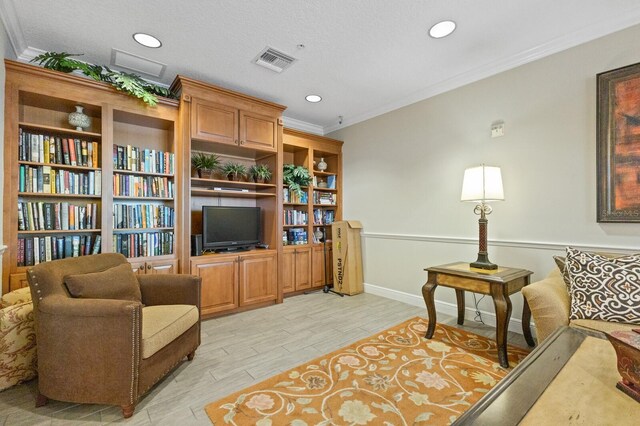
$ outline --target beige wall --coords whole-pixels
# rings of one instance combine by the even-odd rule
[[[640,246],[640,224],[596,224],[596,74],[640,61],[640,25],[628,29],[332,133],[331,137],[344,140],[344,218],[361,220],[364,226],[365,282],[401,299],[421,303],[420,289],[425,280],[424,267],[459,260],[476,260],[477,217],[472,213],[473,205],[459,201],[463,170],[468,167],[484,163],[502,167],[506,201],[493,203],[494,211],[489,218],[490,260],[500,264],[527,268],[535,272],[534,279],[542,279],[553,267],[552,254],[561,253],[564,245],[632,249]],[[452,290],[438,289],[436,295],[441,307],[450,308],[455,298]],[[505,137],[490,139],[490,125],[495,120],[505,120]],[[521,298],[514,295],[514,318],[521,316]],[[493,312],[491,303],[481,303],[482,310]],[[471,297],[467,295],[467,306],[471,306]]]

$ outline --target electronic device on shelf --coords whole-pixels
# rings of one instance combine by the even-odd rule
[[[211,206],[202,206],[202,226],[203,230],[202,239],[202,249],[209,251],[230,251],[247,250],[252,248],[261,243],[261,209],[257,207]]]

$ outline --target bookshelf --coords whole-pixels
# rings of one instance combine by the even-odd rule
[[[291,129],[283,129],[283,163],[301,165],[308,168],[312,177],[311,185],[303,189],[305,192],[303,197],[292,196],[286,186],[282,186],[283,198],[283,261],[282,281],[285,294],[296,294],[310,289],[322,287],[325,283],[332,283],[332,271],[331,222],[342,219],[342,141],[306,133]],[[304,220],[288,225],[288,219],[296,216],[297,212]],[[323,171],[318,170],[317,166],[323,158],[328,167]],[[318,238],[315,234],[326,235],[326,246],[322,237]]]
[[[180,233],[179,194],[175,170],[118,169],[114,157],[118,145],[171,152],[174,166],[179,163],[176,124],[178,116],[178,102],[162,98],[156,108],[150,108],[102,83],[29,65],[6,60],[5,113],[5,179],[3,232],[8,248],[3,258],[3,293],[26,285],[26,270],[28,266],[44,261],[103,252],[121,251],[115,243],[125,235],[145,249],[126,253],[132,262],[143,263],[145,272],[150,265],[154,271],[177,271],[178,250],[175,240]],[[126,182],[150,183],[153,190],[163,183],[162,191],[170,184],[177,189],[172,192],[134,194],[114,192],[116,179]],[[68,123],[68,115],[75,110],[75,105],[82,105],[85,113],[91,118],[91,126],[84,131],[78,131]],[[157,213],[162,213],[162,222],[155,221]],[[130,223],[123,224],[122,212]],[[120,223],[115,221],[118,211]]]
[[[270,249],[258,249],[235,253],[205,253],[200,256],[190,256],[190,237],[182,241],[184,254],[181,260],[184,270],[202,278],[201,314],[206,317],[239,311],[281,302],[282,294],[278,282],[281,219],[279,213],[281,198],[278,182],[281,178],[282,161],[281,152],[282,130],[281,114],[286,107],[178,75],[171,88],[180,95],[180,122],[182,123],[183,155],[186,165],[196,153],[217,154],[222,164],[230,162],[239,163],[248,168],[257,164],[267,165],[273,176],[269,183],[256,183],[247,178],[233,182],[219,172],[211,178],[200,178],[188,165],[182,171],[184,197],[182,201],[186,235],[202,234],[202,206],[241,206],[261,208],[262,239]]]

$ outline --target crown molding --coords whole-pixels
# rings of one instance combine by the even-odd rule
[[[480,67],[468,71],[438,83],[431,85],[404,98],[352,117],[344,117],[342,124],[338,124],[324,127],[324,133],[326,134],[358,123],[426,99],[517,67],[605,36],[640,23],[640,6],[632,10],[606,21],[596,23],[592,25],[562,36],[548,42]]]
[[[283,117],[283,121],[284,127],[290,128],[310,133],[316,134],[322,136],[325,134],[322,126],[313,124],[311,123],[284,116]]]
[[[36,48],[30,46],[25,49],[18,55],[17,56],[18,61],[27,63],[34,59],[37,56],[47,52],[47,51]]]
[[[12,0],[5,0],[0,3],[0,19],[3,23],[11,45],[14,51],[15,56],[18,57],[27,47],[23,32],[16,13],[14,5]]]

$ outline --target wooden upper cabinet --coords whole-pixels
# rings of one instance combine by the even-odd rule
[[[277,139],[278,119],[273,117],[240,110],[240,144],[248,148],[277,151]]]
[[[198,139],[207,141],[233,145],[239,145],[239,110],[233,107],[221,104],[194,99],[193,103],[192,126],[192,137]]]
[[[278,117],[265,115],[236,108],[236,107],[194,98],[193,102],[192,125],[192,138],[205,141],[230,145],[235,145],[259,150],[276,152],[277,148],[278,126]]]

